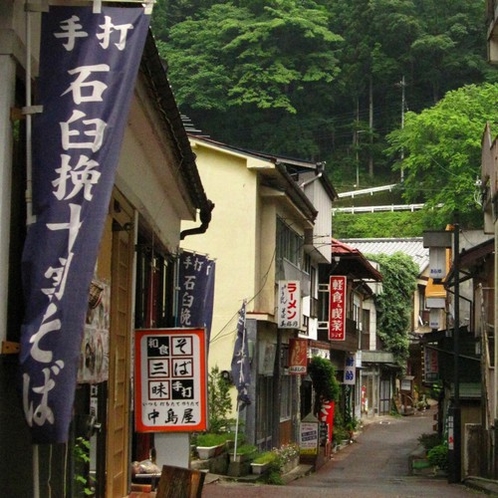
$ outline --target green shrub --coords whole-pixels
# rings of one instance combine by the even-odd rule
[[[314,356],[311,360],[308,367],[309,374],[311,378],[316,395],[315,406],[315,413],[320,412],[322,401],[336,401],[339,399],[340,385],[335,375],[336,375],[335,369],[330,360],[316,356]]]
[[[237,447],[237,454],[242,455],[242,454],[246,455],[249,454],[249,455],[257,452],[257,450],[256,446],[249,444],[243,444]]]
[[[268,473],[265,478],[265,482],[268,484],[275,485],[283,485],[284,483],[281,474],[278,470],[273,470],[273,469],[268,472]]]
[[[438,433],[434,432],[430,433],[424,433],[418,437],[418,440],[420,444],[424,447],[427,452],[436,446],[442,444],[441,439],[441,438]]]
[[[232,410],[232,405],[230,393],[230,384],[222,375],[218,366],[214,366],[208,376],[208,396],[209,418],[209,431],[215,433],[228,431],[230,425],[234,421],[228,417]]]
[[[231,440],[235,437],[233,433],[213,433],[209,432],[209,433],[196,434],[195,441],[196,446],[206,447],[210,447],[220,445],[225,443],[230,440]],[[240,441],[241,435],[239,435],[239,443]]]
[[[442,470],[448,470],[448,444],[444,443],[433,447],[432,449],[428,451],[427,458],[430,464]]]
[[[259,454],[254,458],[253,462],[259,464],[271,463],[275,461],[277,457],[276,453],[272,451],[266,451],[260,454]]]

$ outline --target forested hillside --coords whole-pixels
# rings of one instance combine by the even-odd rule
[[[234,145],[301,158],[326,162],[328,174],[338,191],[397,181],[405,174],[409,191],[406,198],[427,200],[428,184],[417,187],[417,177],[421,172],[420,162],[413,158],[401,168],[399,161],[417,153],[417,146],[405,147],[403,141],[408,137],[398,130],[410,127],[410,120],[439,103],[451,89],[497,82],[497,71],[486,62],[486,12],[484,0],[249,0],[226,2],[203,0],[158,0],[153,14],[153,30],[168,68],[169,78],[181,110],[192,119],[196,127],[214,138]],[[487,117],[482,111],[472,128],[479,141]],[[459,125],[465,135],[465,117],[461,117]],[[440,162],[443,152],[439,150],[436,160]],[[465,182],[474,175],[466,171]]]

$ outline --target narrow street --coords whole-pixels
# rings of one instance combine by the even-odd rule
[[[453,498],[483,495],[460,484],[449,484],[446,477],[409,476],[409,454],[419,446],[417,439],[421,434],[432,431],[432,411],[405,417],[395,417],[387,416],[379,417],[367,425],[354,443],[334,455],[333,459],[315,473],[296,480],[285,486],[271,486],[225,482],[219,481],[204,486],[203,497],[216,498],[235,494],[242,497],[304,497],[308,498],[327,497],[357,498],[362,497],[374,498],[387,497],[424,497]]]

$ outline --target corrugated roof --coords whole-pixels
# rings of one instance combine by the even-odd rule
[[[423,247],[423,237],[414,237],[412,238],[372,238],[350,239],[340,239],[346,244],[357,249],[367,256],[370,254],[383,254],[392,255],[397,252],[401,252],[411,257],[419,269],[419,273],[422,273],[427,267],[429,263],[429,249]]]

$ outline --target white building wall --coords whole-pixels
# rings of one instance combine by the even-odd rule
[[[305,187],[304,191],[318,212],[313,231],[313,244],[326,261],[330,264],[332,256],[331,252],[332,224],[332,201],[328,195],[320,181],[316,180]]]

